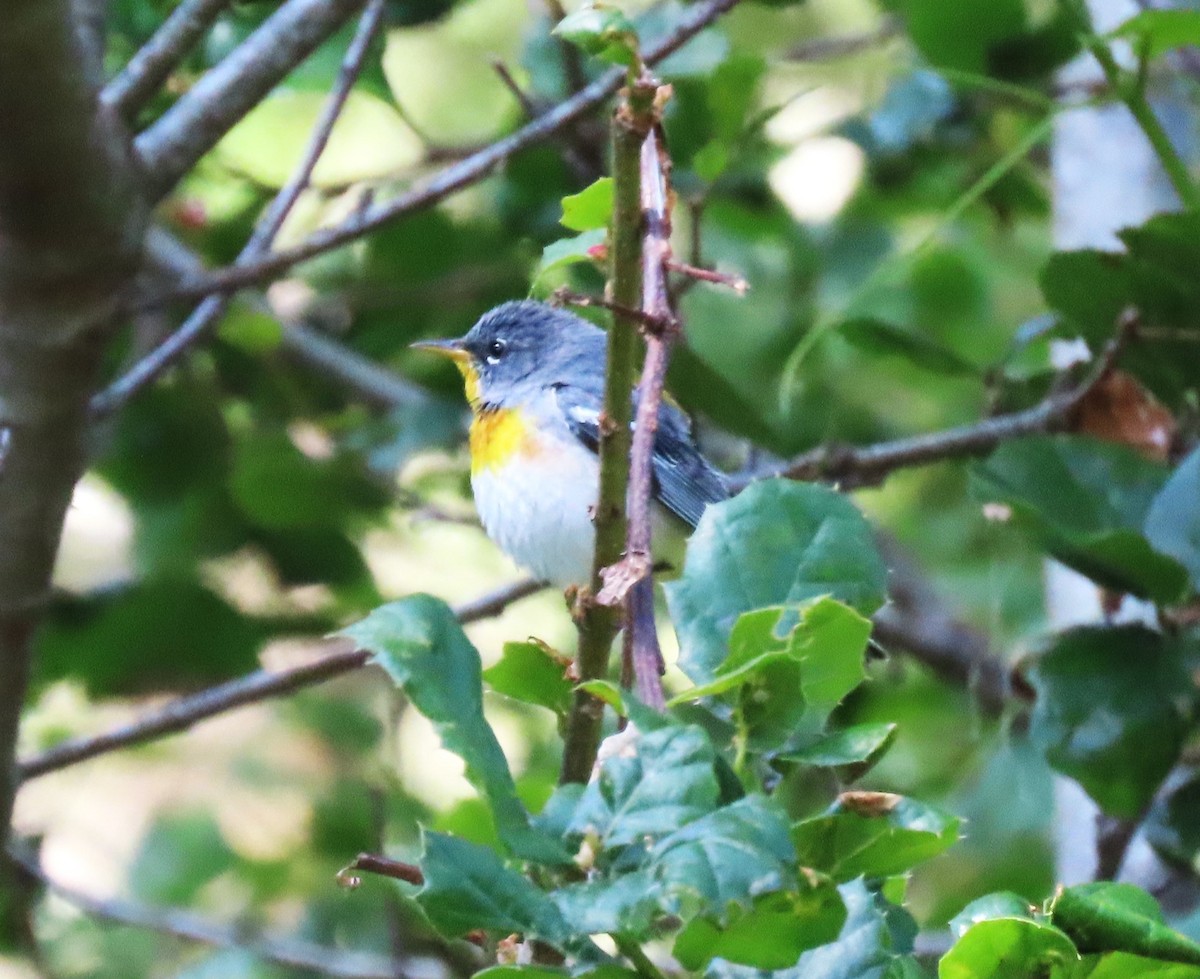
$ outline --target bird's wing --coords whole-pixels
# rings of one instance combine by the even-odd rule
[[[652,460],[655,498],[679,518],[694,528],[708,505],[728,498],[729,493],[723,478],[705,459],[694,444],[687,415],[672,405],[664,403],[660,406]],[[564,383],[555,389],[558,402],[569,427],[577,439],[594,451],[599,449],[599,418],[602,402],[600,393]]]

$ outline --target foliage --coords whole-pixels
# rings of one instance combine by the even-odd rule
[[[678,637],[662,715],[605,680],[586,686],[609,703],[601,761],[588,785],[557,785],[562,737],[579,694],[571,664],[573,633],[558,596],[534,598],[489,623],[463,628],[446,602],[473,598],[512,574],[471,521],[460,379],[450,366],[407,349],[417,339],[458,335],[498,301],[562,289],[601,296],[614,199],[604,114],[594,114],[507,158],[472,187],[299,264],[265,294],[243,293],[189,359],[92,431],[89,469],[68,525],[57,587],[46,601],[24,731],[26,755],[153,705],[147,695],[187,694],[281,662],[331,632],[370,653],[377,668],[99,768],[95,783],[64,775],[24,787],[17,833],[45,837],[46,866],[101,845],[79,877],[153,907],[185,906],[230,922],[248,949],[198,953],[175,939],[95,923],[44,900],[33,922],[48,973],[71,976],[303,976],[301,966],[269,963],[252,938],[260,924],[349,957],[361,951],[438,959],[448,976],[754,979],[1200,977],[1200,925],[1128,882],[1055,887],[1052,777],[1077,781],[1110,824],[1134,830],[1188,883],[1200,873],[1198,594],[1200,590],[1200,213],[1157,213],[1103,247],[1054,250],[1045,141],[1067,103],[1131,104],[1184,67],[1200,32],[1195,10],[1147,10],[1100,36],[1069,0],[887,0],[869,12],[858,3],[743,2],[653,69],[674,90],[663,108],[679,258],[748,281],[748,293],[679,279],[683,334],[668,381],[710,455],[728,470],[759,470],[815,446],[884,444],[1034,409],[1073,389],[1088,393],[1034,432],[979,447],[979,459],[893,473],[855,497],[821,485],[766,478],[705,513],[665,594],[661,633]],[[284,249],[428,181],[431,173],[542,114],[614,65],[637,71],[643,53],[696,11],[695,3],[573,5],[558,23],[511,0],[388,0],[386,21],[313,176],[279,234]],[[232,262],[272,195],[292,175],[354,33],[348,23],[236,125],[158,208],[162,226],[210,266]],[[132,125],[145,132],[273,13],[277,4],[229,4]],[[1099,586],[1106,610],[1139,597],[1144,625],[1107,619],[1054,632],[1038,569],[1052,558]],[[118,73],[175,5],[165,0],[113,2],[104,71]],[[1134,61],[1106,84],[1063,94],[1054,73],[1079,51],[1129,42]],[[366,878],[358,891],[335,890],[334,875],[360,852],[386,851],[419,867],[423,886]],[[115,377],[176,322],[176,306],[158,304],[105,353]],[[871,624],[933,607],[876,658]],[[340,367],[313,358],[294,323],[338,341]],[[866,26],[865,42],[828,61],[820,44]],[[1194,82],[1172,77],[1176,111],[1194,114]],[[972,695],[987,674],[1005,677],[995,704]],[[1093,360],[1063,369],[1061,352],[1077,338]],[[970,661],[970,638],[981,633],[996,660]],[[1091,368],[1112,352],[1116,369],[1088,388]],[[494,75],[493,58],[509,68],[525,104]],[[396,384],[383,396],[362,377],[369,367]]]

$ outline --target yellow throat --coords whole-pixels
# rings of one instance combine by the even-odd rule
[[[518,409],[486,408],[481,403],[479,393],[479,375],[469,354],[464,351],[446,351],[447,355],[451,357],[464,379],[466,397],[472,411],[472,420],[469,431],[469,443],[472,474],[501,468],[510,462],[515,455],[529,456],[536,453],[536,444],[522,414]]]

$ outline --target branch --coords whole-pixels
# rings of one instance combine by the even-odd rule
[[[71,739],[19,763],[17,769],[21,780],[29,780],[98,756],[185,730],[201,721],[236,708],[292,693],[361,668],[370,661],[370,655],[363,651],[342,648],[307,664],[276,672],[260,671],[191,695],[181,697],[128,724],[99,735]],[[455,609],[458,620],[464,624],[497,615],[511,604],[542,589],[540,583],[525,578]],[[332,641],[331,646],[344,645]]]
[[[251,262],[268,251],[288,215],[308,185],[354,84],[361,72],[373,40],[379,28],[385,8],[384,0],[370,0],[342,62],[338,76],[310,137],[305,152],[290,179],[273,199],[238,258],[237,265]],[[110,414],[162,374],[217,322],[227,309],[232,296],[218,295],[205,299],[179,329],[92,400],[90,411],[94,418],[102,418]]]
[[[787,61],[811,63],[827,61],[849,56],[870,49],[903,33],[904,25],[902,19],[894,17],[887,17],[874,29],[863,33],[813,39],[801,42],[789,50],[783,57]]]
[[[363,4],[364,0],[289,0],[226,58],[197,82],[167,113],[134,140],[134,147],[146,176],[148,197],[154,202],[162,198],[219,140],[299,64],[335,32]]]
[[[625,75],[621,69],[613,69],[567,100],[505,138],[444,169],[422,186],[405,192],[388,201],[375,204],[341,224],[316,232],[299,245],[272,253],[257,262],[216,271],[154,301],[160,302],[181,298],[197,298],[216,292],[233,291],[275,278],[298,263],[341,246],[403,216],[428,208],[458,191],[483,179],[514,153],[548,139],[604,103],[624,83]],[[653,64],[667,57],[719,17],[738,4],[739,0],[707,0],[688,9],[673,32],[643,54],[646,64]]]
[[[653,478],[653,453],[666,370],[677,329],[668,289],[667,267],[671,258],[668,172],[669,162],[660,140],[660,103],[668,91],[649,78],[646,83],[655,89],[652,112],[653,122],[640,148],[640,184],[644,237],[642,247],[642,312],[649,318],[672,324],[670,328],[646,334],[646,352],[639,386],[631,454],[626,561],[638,562],[642,570],[628,597],[624,655],[640,700],[661,710],[665,705],[661,681],[663,662],[653,610],[653,580],[650,575],[651,557]]]
[[[203,36],[230,0],[183,0],[155,33],[131,59],[125,67],[101,92],[101,101],[126,120],[132,120],[164,84],[171,73]]]
[[[92,917],[123,925],[147,929],[179,939],[217,947],[243,950],[269,961],[342,979],[404,979],[409,965],[404,961],[364,952],[330,948],[297,938],[280,939],[256,934],[241,924],[228,925],[210,921],[180,909],[154,908],[118,899],[99,899],[57,882],[44,871],[35,857],[19,851],[15,846],[9,848],[9,856],[23,871],[58,897]]]
[[[1137,312],[1129,309],[1123,313],[1115,335],[1109,342],[1086,377],[1074,387],[1050,396],[1032,408],[983,420],[976,423],[863,447],[823,446],[809,451],[784,464],[757,474],[744,474],[729,481],[736,492],[758,478],[771,477],[834,482],[846,490],[878,484],[895,470],[958,458],[985,455],[1002,442],[1032,434],[1053,431],[1067,424],[1072,413],[1110,371],[1137,325]]]
[[[109,114],[98,113],[87,71],[89,61],[68,0],[11,0],[5,7],[0,39],[0,290],[0,431],[6,432],[3,477],[0,481],[0,843],[7,839],[15,787],[12,771],[17,729],[29,672],[30,640],[47,593],[64,514],[84,462],[85,403],[94,383],[119,296],[133,273],[145,215],[138,200],[125,138]],[[10,936],[15,888],[0,865],[0,946]]]
[[[605,371],[604,404],[599,423],[599,491],[594,518],[595,539],[590,590],[584,589],[578,598],[576,615],[578,631],[577,673],[581,681],[600,679],[607,675],[610,650],[619,626],[618,609],[596,600],[604,589],[604,572],[621,560],[627,533],[626,511],[630,466],[632,402],[638,343],[638,319],[614,310],[608,337]],[[609,242],[610,288],[615,310],[641,309],[641,237],[640,149],[652,122],[654,87],[640,80],[627,87],[613,114],[612,128],[614,200]],[[596,759],[603,716],[603,703],[587,692],[576,689],[566,724],[561,782],[587,782]]]

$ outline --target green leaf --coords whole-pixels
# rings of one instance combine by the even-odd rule
[[[911,957],[901,954],[909,949],[890,925],[889,917],[896,909],[867,887],[863,880],[854,880],[837,888],[846,908],[846,919],[835,941],[805,952],[793,968],[775,971],[771,979],[919,979],[923,974]],[[764,979],[763,972],[715,958],[705,973],[707,979]]]
[[[618,755],[607,759],[602,765],[599,778],[588,784],[568,829],[573,835],[596,833],[605,849],[626,846],[649,837],[662,837],[716,808],[719,792],[714,767],[716,756],[708,737],[696,726],[673,725],[639,735],[632,757]]]
[[[881,320],[871,319],[853,319],[836,326],[837,334],[853,346],[864,352],[884,356],[900,357],[917,366],[933,372],[954,376],[978,376],[978,369],[948,348],[920,333]]]
[[[1187,569],[1191,577],[1193,591],[1200,591],[1200,449],[1195,449],[1176,469],[1151,504],[1145,520],[1145,536],[1156,550],[1177,560]]]
[[[1167,962],[1116,952],[1086,959],[1082,967],[1073,975],[1072,979],[1199,979],[1200,968],[1191,965]]]
[[[1144,10],[1119,25],[1110,36],[1128,38],[1141,56],[1153,60],[1176,48],[1200,44],[1200,11],[1188,10]]]
[[[782,809],[764,797],[752,794],[693,821],[656,843],[650,854],[654,873],[664,883],[667,910],[685,920],[697,914],[714,915],[718,922],[724,921],[730,905],[746,905],[755,896],[794,887],[796,854]]]
[[[872,766],[893,742],[898,726],[894,723],[867,723],[852,726],[823,735],[804,747],[790,751],[780,756],[780,760],[797,762],[818,767]]]
[[[1079,960],[1079,954],[1067,935],[1051,925],[1022,917],[1002,917],[978,922],[968,928],[939,963],[938,979],[1019,979],[1036,976],[1048,979],[1069,979],[1071,969]]]
[[[801,864],[828,874],[841,882],[858,876],[883,877],[901,873],[943,852],[957,841],[959,821],[953,816],[907,798],[882,796],[876,813],[869,807],[847,802],[859,796],[849,792],[824,815],[801,821],[793,826],[792,834]],[[880,794],[868,793],[872,800]]]
[[[986,72],[999,44],[1021,33],[1026,23],[1025,9],[1020,0],[909,0],[901,6],[906,15],[907,28],[918,49],[934,66],[972,72]]]
[[[1135,818],[1149,802],[1177,758],[1195,709],[1196,694],[1178,642],[1141,626],[1076,628],[1060,635],[1051,649],[1037,660],[1029,676],[1037,694],[1029,733],[1055,769],[1077,780],[1107,813],[1120,818]]]
[[[639,64],[638,49],[638,35],[632,22],[620,11],[614,8],[594,6],[583,8],[562,18],[551,32],[555,35],[561,37],[590,54],[602,60],[632,68]]]
[[[562,217],[560,223],[568,229],[581,232],[597,229],[606,229],[611,218],[613,206],[613,181],[611,177],[601,177],[579,193],[562,198]]]
[[[529,641],[505,643],[500,660],[482,673],[483,678],[496,691],[523,702],[539,705],[564,715],[569,711],[572,697],[572,683],[565,676],[563,664],[556,659],[553,652],[540,643]]]
[[[541,938],[562,949],[570,948],[576,941],[554,902],[523,875],[507,868],[493,850],[447,835],[426,831],[424,835],[424,852],[420,865],[426,882],[416,898],[433,923],[446,937],[456,937],[478,928],[506,934],[516,932]]]
[[[220,339],[252,355],[267,353],[277,349],[282,341],[283,329],[279,319],[242,304],[236,304],[220,322],[216,333]]]
[[[1194,873],[1200,872],[1200,774],[1194,774],[1166,796],[1156,799],[1142,827],[1148,841],[1163,858],[1177,865],[1188,868]]]
[[[971,927],[979,922],[1001,918],[1022,918],[1033,919],[1033,911],[1028,901],[1019,895],[1009,891],[1005,891],[986,895],[971,902],[952,918],[949,924],[950,930],[955,937],[960,937]]]
[[[582,232],[576,236],[555,241],[545,247],[539,264],[534,276],[535,284],[548,273],[577,263],[594,261],[594,256],[590,253],[592,249],[605,244],[607,232],[602,227]]]
[[[724,927],[705,917],[694,918],[678,935],[672,951],[673,956],[688,970],[698,971],[714,958],[761,969],[778,970],[794,966],[802,952],[835,941],[846,919],[846,909],[839,893],[831,883],[822,881],[799,891],[779,892],[761,896],[754,900],[748,910],[731,909]]]
[[[1055,898],[1050,911],[1052,922],[1072,938],[1082,952],[1122,951],[1167,961],[1200,965],[1200,944],[1178,933],[1166,925],[1160,908],[1154,898],[1136,886],[1122,883],[1098,882],[1063,889]]]
[[[423,143],[395,110],[380,98],[358,90],[351,93],[334,127],[329,142],[314,170],[312,183],[315,188],[335,188],[354,183],[396,176],[419,162],[424,154]],[[230,168],[269,188],[278,189],[286,183],[305,150],[316,121],[328,97],[324,91],[279,90],[257,106],[222,139],[215,150],[218,158]]]
[[[694,682],[703,685],[715,679],[719,665],[727,658],[727,646],[736,621],[744,613],[770,606],[793,606],[827,594],[866,615],[881,605],[886,588],[886,570],[876,549],[869,524],[844,496],[822,486],[770,479],[753,485],[731,500],[708,507],[689,543],[682,578],[666,585],[668,605],[681,645],[679,665]]]
[[[1051,555],[1104,586],[1161,602],[1178,600],[1187,584],[1187,572],[1177,561],[1154,550],[1142,534],[1142,527],[1153,500],[1167,479],[1170,470],[1123,446],[1088,438],[1065,436],[1031,437],[1007,443],[972,470],[972,495],[984,502],[1002,502],[1011,508],[1014,522],[1032,534]]]
[[[661,887],[649,872],[642,870],[611,878],[600,878],[566,886],[553,892],[552,897],[562,916],[576,934],[618,933],[641,939],[649,936],[661,901]]]
[[[402,687],[416,708],[432,721],[445,747],[465,760],[467,778],[490,805],[500,837],[515,854],[533,860],[556,863],[569,862],[569,855],[555,842],[530,826],[529,815],[518,798],[505,756],[483,713],[481,666],[478,652],[467,638],[451,609],[442,601],[429,595],[416,595],[383,606],[340,633],[371,652],[398,686]]]

